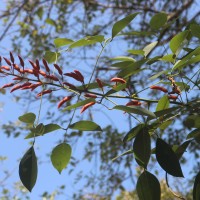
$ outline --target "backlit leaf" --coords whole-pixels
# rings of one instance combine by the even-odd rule
[[[156,109],[156,112],[159,111],[167,109],[169,106],[169,101],[168,96],[164,95],[158,102]]]
[[[18,118],[19,120],[25,123],[32,124],[34,124],[35,118],[36,120],[36,115],[33,113],[27,113],[23,115]]]
[[[60,53],[52,52],[50,51],[46,51],[44,57],[44,58],[48,63],[52,63],[57,61],[57,60],[60,55]]]
[[[101,127],[97,124],[96,123],[91,121],[83,120],[84,121],[79,121],[75,123],[70,125],[69,128],[72,129],[83,131],[102,131]]]
[[[159,41],[154,41],[156,42],[153,42],[149,44],[143,48],[145,58],[147,55],[148,57],[148,55],[156,46],[158,42]]]
[[[167,14],[165,13],[158,13],[156,14],[151,18],[150,23],[150,27],[155,30],[157,30],[162,27],[164,26],[167,21]]]
[[[139,14],[138,12],[133,14],[132,14],[122,19],[114,24],[112,30],[112,38],[113,38],[123,29]]]
[[[51,161],[55,169],[57,169],[58,172],[61,173],[63,169],[67,166],[70,160],[72,151],[70,145],[65,143],[62,143],[58,145],[53,149],[51,156]]]
[[[56,38],[54,41],[55,46],[58,48],[62,46],[65,46],[70,44],[74,42],[73,40],[65,38]]]

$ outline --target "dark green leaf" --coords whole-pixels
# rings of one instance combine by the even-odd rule
[[[82,120],[84,121],[79,121],[75,123],[70,125],[69,128],[72,129],[83,131],[102,131],[101,127],[97,124],[91,121],[90,121]]]
[[[73,40],[65,38],[56,38],[54,41],[55,46],[58,48],[62,46],[65,46],[70,44],[74,42]]]
[[[136,13],[132,14],[122,19],[114,24],[112,30],[112,38],[113,38],[122,30],[139,14],[139,12]]]
[[[193,200],[199,200],[200,198],[200,172],[198,172],[197,176],[196,176],[193,188]]]
[[[166,114],[172,113],[172,112],[177,110],[178,109],[180,108],[178,107],[173,107],[171,108],[166,109],[159,111],[155,112],[156,117],[160,117]]]
[[[35,118],[36,120],[36,115],[33,113],[27,113],[23,115],[18,118],[19,120],[25,123],[29,123],[27,124],[31,123],[29,124],[34,124]]]
[[[152,174],[147,171],[144,171],[139,177],[137,183],[136,188],[138,196],[140,200],[160,200],[161,198],[161,191],[159,182],[157,178]]]
[[[150,158],[151,152],[151,143],[150,136],[146,127],[143,127],[138,133],[136,136],[135,140],[133,144],[133,149],[135,158],[139,165],[145,168],[146,168]]]
[[[134,153],[133,152],[133,150],[129,150],[125,152],[112,159],[112,161],[114,161],[120,157],[126,155]]]
[[[140,107],[134,106],[130,107],[122,105],[118,105],[118,106],[113,107],[113,109],[121,110],[126,112],[128,113],[132,113],[140,115],[148,116],[154,118],[156,118],[155,114],[150,111]]]
[[[65,143],[62,143],[58,145],[53,149],[51,156],[51,161],[55,169],[57,169],[58,172],[61,173],[63,169],[67,166],[70,160],[71,156],[71,151],[72,153],[71,147],[70,145]]]
[[[157,30],[162,27],[164,26],[167,21],[167,14],[165,13],[158,13],[156,14],[151,18],[150,23],[150,27],[155,30]]]
[[[37,11],[36,12],[36,13],[40,19],[41,20],[43,16],[44,10],[43,12],[43,7],[39,7]]]
[[[157,138],[156,145],[156,158],[159,164],[162,168],[164,170],[169,174],[176,177],[183,177],[182,169],[181,168],[178,157],[177,156],[170,146],[163,140],[159,138]]]
[[[190,28],[192,35],[200,39],[200,25],[196,24],[192,24],[190,27]]]
[[[129,131],[126,135],[123,140],[124,143],[131,140],[136,137],[136,136],[139,132],[145,125],[146,124],[140,124],[136,126]]]
[[[178,147],[175,151],[176,155],[177,155],[178,159],[180,159],[186,150],[191,141],[192,140],[187,140],[189,141],[186,141],[179,146]]]
[[[25,187],[31,192],[31,191],[34,186],[36,182],[37,176],[37,159],[35,153],[33,145],[25,154],[21,160],[20,162],[19,169],[19,173],[20,179]]]

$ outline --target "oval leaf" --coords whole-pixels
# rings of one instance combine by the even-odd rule
[[[48,63],[52,63],[56,62],[58,58],[60,55],[60,53],[53,52],[49,51],[46,51],[44,57],[44,58]]]
[[[168,96],[164,95],[158,102],[156,109],[156,113],[157,111],[161,111],[167,109],[168,109],[169,105],[169,101]]]
[[[156,42],[153,42],[149,44],[143,48],[145,58],[154,48],[155,48],[158,42],[159,41],[154,41]]]
[[[170,43],[170,47],[171,51],[175,54],[177,54],[177,50],[178,52],[180,47],[181,48],[184,42],[184,41],[188,35],[189,33],[189,31],[187,30],[185,31],[184,31],[178,34],[171,39]]]
[[[161,193],[160,184],[157,178],[152,174],[147,171],[144,171],[139,177],[137,183],[136,188],[138,196],[140,200],[160,200],[161,198]]]
[[[73,40],[65,38],[56,38],[54,41],[54,43],[57,48],[68,45],[74,42]]]
[[[140,107],[132,106],[131,107],[122,105],[118,105],[118,106],[113,107],[113,109],[121,110],[126,112],[128,113],[132,113],[140,115],[148,116],[154,118],[156,118],[155,114],[150,111]]]
[[[170,145],[169,145],[164,141],[162,139],[158,138],[156,142],[156,158],[159,164],[162,168],[164,170],[169,174],[176,177],[184,177],[182,171],[179,161],[179,160],[176,154],[172,149]]]
[[[193,200],[199,200],[200,198],[200,172],[199,172],[196,177],[195,180],[193,188]]]
[[[31,192],[31,191],[34,186],[36,182],[37,176],[37,159],[35,153],[33,145],[25,154],[21,160],[20,162],[19,169],[19,173],[20,179],[25,187]]]
[[[71,156],[71,151],[72,153],[71,147],[70,145],[65,143],[62,143],[58,145],[53,149],[51,156],[51,160],[52,164],[53,165],[56,170],[57,168],[57,170],[60,174],[65,167],[66,169],[66,167],[70,160]]]
[[[69,128],[72,129],[83,131],[102,131],[101,127],[97,124],[91,121],[90,121],[82,120],[84,121],[79,121],[75,123],[70,125]]]
[[[146,127],[143,127],[136,136],[135,140],[133,144],[133,149],[135,157],[136,160],[139,165],[145,168],[146,168],[150,158],[151,152],[151,145],[150,136]]]
[[[23,115],[18,118],[19,120],[25,123],[28,123],[33,124],[36,118],[36,115],[33,113],[27,113]]]
[[[167,14],[165,13],[158,13],[154,15],[151,19],[150,23],[150,27],[155,30],[157,30],[163,26],[164,26],[164,25],[167,21]]]
[[[123,29],[138,15],[136,14],[140,14],[138,12],[133,14],[132,14],[122,19],[114,24],[112,30],[112,38],[113,38]]]

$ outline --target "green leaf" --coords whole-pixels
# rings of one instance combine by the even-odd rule
[[[200,137],[200,128],[198,128],[193,130],[187,135],[187,139]]]
[[[149,161],[151,153],[151,145],[150,136],[146,127],[143,127],[136,136],[135,141],[134,139],[133,147],[134,155],[136,160],[139,165],[145,168],[147,168],[147,165]]]
[[[112,161],[114,161],[120,157],[126,155],[134,153],[133,152],[133,150],[131,149],[123,153],[112,159]]]
[[[184,153],[184,151],[185,153],[188,146],[191,142],[191,140],[187,140],[189,141],[186,141],[179,146],[178,147],[175,151],[176,155],[177,155],[178,159],[180,159]]]
[[[146,53],[142,50],[128,50],[128,52],[134,55],[140,55],[144,56],[144,53]]]
[[[154,41],[156,42],[153,42],[149,44],[143,48],[145,58],[146,57],[147,57],[150,52],[155,48],[158,42],[159,41]]]
[[[36,128],[31,129],[31,133],[28,134],[25,138],[25,139],[34,138],[32,137],[36,136],[34,137],[41,136],[50,132],[54,132],[53,131],[61,129],[61,127],[59,125],[55,124],[48,124],[44,126],[43,124],[39,124]]]
[[[84,46],[92,45],[96,43],[100,43],[104,41],[104,36],[98,35],[94,36],[88,36],[84,38],[74,42],[68,47],[70,48],[74,48]]]
[[[156,109],[156,113],[157,111],[161,111],[167,109],[168,109],[169,105],[169,101],[168,96],[164,95],[158,102]]]
[[[164,170],[169,174],[176,177],[184,177],[182,171],[179,161],[179,160],[176,154],[172,149],[170,145],[169,145],[163,140],[159,138],[157,138],[156,145],[156,158],[159,164],[162,168]]]
[[[159,127],[162,131],[166,129],[173,121],[174,120],[168,120],[163,122],[161,123],[163,124],[159,125]]]
[[[131,58],[133,57],[122,56],[118,56],[110,59],[112,60],[116,61],[114,60],[121,61],[128,61],[135,62],[135,59]]]
[[[132,113],[140,115],[148,116],[154,118],[156,118],[155,114],[151,112],[150,111],[143,108],[134,106],[130,107],[122,105],[118,105],[118,106],[113,107],[113,109],[121,110],[126,112],[128,113]]]
[[[129,131],[126,135],[123,140],[123,143],[127,142],[131,140],[136,137],[136,136],[145,125],[146,124],[140,124],[136,126]]]
[[[65,143],[62,143],[58,145],[53,149],[51,156],[51,160],[52,164],[57,171],[61,174],[62,170],[67,166],[70,160],[71,156],[72,150],[70,145]]]
[[[126,68],[133,63],[135,62],[131,61],[123,61],[121,62],[113,63],[112,66],[114,67],[121,68],[123,68],[121,69]]]
[[[73,40],[65,38],[56,38],[54,41],[55,46],[58,48],[62,46],[65,46],[70,44],[74,42]]]
[[[164,74],[167,74],[168,72],[168,70],[164,70],[160,72],[156,74],[155,74],[149,78],[149,80],[153,80],[159,77]]]
[[[154,113],[156,116],[156,117],[160,117],[166,114],[172,113],[172,112],[177,110],[178,109],[180,108],[178,107],[174,107],[170,108],[158,111]]]
[[[118,75],[118,77],[125,78],[127,78],[142,71],[143,70],[145,69],[140,69],[140,67],[148,60],[144,59],[143,60],[137,61],[129,65],[125,68],[120,71]]]
[[[193,200],[199,200],[200,198],[200,173],[199,171],[195,179],[193,189]]]
[[[79,121],[75,123],[70,125],[69,128],[72,129],[83,131],[102,131],[101,127],[97,124],[91,121],[90,121],[82,120],[84,121]]]
[[[44,58],[48,63],[52,63],[56,62],[58,58],[60,55],[60,53],[53,52],[49,51],[46,51],[44,57]]]
[[[124,84],[120,84],[114,87],[105,94],[105,96],[107,96],[120,91],[124,90],[127,86],[127,85],[125,82]]]
[[[147,171],[144,171],[139,177],[137,183],[136,188],[138,196],[140,200],[160,200],[161,198],[161,193],[160,184],[157,178],[152,174]]]
[[[27,124],[31,123],[29,124],[34,124],[35,118],[36,120],[36,115],[33,113],[27,113],[23,115],[18,118],[19,120],[25,123],[29,123]]]
[[[169,55],[165,55],[161,58],[159,59],[162,61],[174,63],[175,58],[174,54],[167,54]]]
[[[57,26],[55,20],[48,18],[44,21],[48,24],[56,27]]]
[[[193,36],[199,38],[200,40],[200,25],[196,24],[192,24],[190,27],[191,32]]]
[[[186,40],[187,36],[188,36],[189,32],[187,29],[186,31],[184,31],[178,34],[171,39],[170,44],[170,48],[173,53],[177,55],[177,51],[178,52],[180,48],[182,48],[183,45],[185,40]]]
[[[33,145],[24,155],[20,162],[19,167],[19,173],[20,179],[25,187],[31,192],[31,191],[34,186],[36,182],[37,176],[37,159],[35,153]]]
[[[95,102],[95,99],[93,98],[89,98],[91,99],[87,99],[83,101],[77,102],[77,103],[72,105],[65,108],[64,111],[67,110],[75,109],[75,108],[86,105],[86,104],[91,102]]]
[[[122,19],[114,24],[112,30],[112,38],[113,38],[123,29],[139,14],[139,12],[132,14]]]
[[[40,20],[42,19],[44,11],[43,12],[43,7],[39,7],[37,11],[36,12],[36,13]]]
[[[157,30],[162,27],[164,26],[167,21],[167,14],[165,13],[158,13],[156,14],[151,18],[150,23],[150,27],[155,30]]]

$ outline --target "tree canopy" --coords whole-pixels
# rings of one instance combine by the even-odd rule
[[[2,125],[2,129],[8,137],[18,137],[30,141],[30,146],[23,156],[19,155],[19,177],[24,187],[31,192],[37,182],[38,171],[40,167],[35,149],[39,138],[46,138],[57,132],[61,133],[59,139],[47,157],[53,166],[61,175],[66,166],[69,173],[77,173],[74,182],[82,181],[82,188],[74,194],[67,194],[73,199],[112,199],[117,192],[121,191],[117,199],[130,198],[144,200],[148,199],[156,200],[170,196],[181,199],[199,199],[199,149],[200,111],[199,106],[200,70],[199,66],[200,56],[200,24],[199,19],[200,11],[196,6],[197,2],[190,0],[181,3],[177,1],[105,1],[101,1],[39,0],[37,1],[6,1],[6,8],[0,16],[2,27],[0,38],[2,42],[9,41],[10,47],[2,46],[0,59],[1,89],[1,95],[11,95],[26,108],[18,118],[17,122],[12,121]],[[85,162],[95,166],[96,173],[84,173],[84,169],[77,172],[76,166],[81,166]],[[11,195],[3,184],[2,198],[11,199]],[[80,148],[82,158],[74,155],[74,148]],[[47,198],[56,195],[43,192],[43,196]],[[183,170],[184,165],[191,171],[191,176]],[[129,193],[130,187],[126,188],[126,183],[133,184]],[[28,195],[21,188],[22,196]],[[65,186],[61,186],[59,190],[60,194]],[[166,186],[160,178],[165,178]],[[184,183],[177,186],[176,181]],[[83,192],[87,186],[89,192]]]

